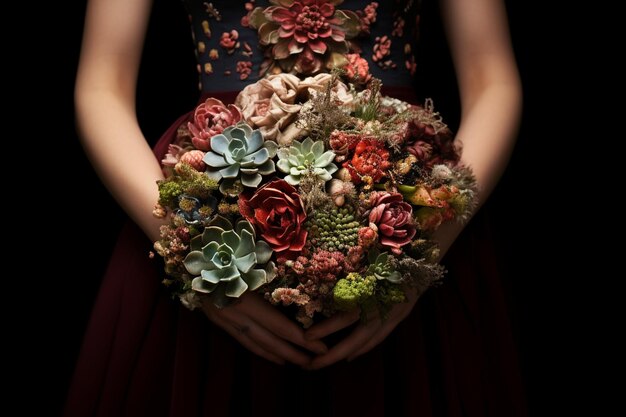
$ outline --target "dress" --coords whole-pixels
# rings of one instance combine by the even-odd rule
[[[483,217],[478,215],[465,230],[443,261],[449,271],[442,286],[427,291],[413,311],[380,346],[351,363],[340,363],[317,372],[303,371],[294,366],[277,366],[252,354],[199,313],[184,309],[161,284],[163,265],[147,257],[152,245],[138,228],[130,222],[123,228],[104,278],[87,331],[66,404],[64,416],[335,416],[339,417],[398,416],[523,416],[527,414],[516,353],[492,246]],[[197,49],[202,97],[215,97],[232,104],[238,91],[256,79],[265,59],[257,47],[258,33],[247,23],[245,2],[220,0],[209,3],[198,0],[185,0]],[[372,33],[357,40],[362,56],[368,59],[372,74],[382,80],[388,94],[413,102],[412,83],[415,68],[414,45],[418,37],[418,1],[383,1],[377,3],[347,0],[335,7],[356,12]],[[175,122],[153,149],[160,160],[176,135],[176,129],[192,116],[188,113]],[[267,7],[267,2],[257,0],[249,5]]]

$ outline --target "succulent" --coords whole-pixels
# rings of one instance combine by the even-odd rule
[[[369,299],[374,295],[377,279],[372,275],[364,277],[356,272],[348,274],[346,278],[338,280],[333,290],[333,298],[338,309],[344,311],[349,311],[368,303]]]
[[[379,280],[385,280],[395,284],[401,283],[401,274],[393,269],[393,266],[388,261],[389,257],[388,253],[382,253],[378,254],[373,250],[369,255],[369,262],[370,264],[367,272],[375,277]]]
[[[346,206],[326,211],[319,210],[313,211],[306,225],[310,233],[309,239],[314,246],[323,250],[334,251],[338,250],[347,253],[350,248],[356,246],[358,242],[358,237],[359,223],[356,219],[355,211],[351,206],[347,205]]]
[[[184,265],[188,272],[196,277],[192,281],[192,289],[199,292],[214,294],[214,303],[219,307],[227,305],[230,299],[239,297],[247,290],[253,291],[274,279],[275,269],[273,263],[269,261],[273,251],[265,241],[256,241],[253,227],[248,221],[244,220],[239,221],[234,228],[230,221],[220,216],[216,216],[205,229],[202,235],[195,237],[191,242],[191,251],[184,260]],[[263,269],[255,267],[266,265]]]
[[[291,185],[295,185],[299,184],[302,176],[308,173],[318,177],[324,181],[329,181],[333,173],[337,171],[338,167],[332,162],[336,154],[332,151],[324,151],[324,143],[321,141],[314,142],[311,138],[307,138],[302,142],[294,141],[292,145],[287,148],[282,148],[278,150],[278,154],[279,160],[277,164],[280,171],[289,174],[285,177],[285,181]]]
[[[272,159],[276,154],[277,146],[275,142],[264,140],[259,130],[254,130],[243,121],[236,125],[226,128],[221,134],[211,137],[211,151],[207,152],[202,161],[208,165],[207,173],[209,177],[217,181],[221,181],[220,191],[225,194],[228,189],[233,187],[234,183],[239,179],[244,187],[256,188],[262,182],[262,175],[267,175],[275,172],[275,165]]]

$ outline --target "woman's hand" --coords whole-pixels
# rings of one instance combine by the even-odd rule
[[[330,349],[327,353],[317,356],[306,368],[312,370],[323,368],[345,359],[350,361],[371,350],[384,340],[399,323],[409,315],[419,297],[415,289],[406,289],[407,301],[393,307],[386,318],[382,319],[377,312],[368,317],[366,323],[359,323],[346,338]],[[355,311],[347,313],[340,313],[308,329],[305,334],[306,340],[318,340],[353,324],[360,319],[360,311]]]
[[[311,337],[305,339],[303,329],[280,312],[266,301],[259,294],[247,293],[241,296],[240,301],[230,306],[220,309],[209,302],[204,303],[203,310],[209,319],[228,333],[250,351],[268,360],[281,365],[288,361],[302,367],[308,367],[311,363],[312,357],[294,346],[294,344],[304,348],[318,355],[324,355],[328,350],[325,344],[321,341]]]

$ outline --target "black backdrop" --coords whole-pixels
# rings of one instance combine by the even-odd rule
[[[90,267],[85,270],[68,272],[66,278],[55,283],[55,308],[50,313],[55,324],[63,328],[63,337],[53,336],[49,338],[49,347],[54,358],[44,378],[51,401],[45,405],[48,410],[60,410],[90,311],[102,275],[124,215],[99,182],[82,152],[74,128],[72,96],[74,76],[79,52],[85,2],[80,0],[65,9],[63,49],[59,51],[63,59],[62,71],[57,80],[57,88],[61,88],[60,101],[62,118],[59,128],[64,139],[57,150],[87,184],[88,206],[82,209],[63,211],[73,225],[90,232],[73,249],[72,259],[79,259]],[[535,275],[527,258],[527,251],[517,237],[526,234],[535,219],[519,198],[522,189],[535,179],[538,167],[545,162],[544,155],[533,151],[531,133],[537,121],[539,102],[534,84],[530,82],[531,56],[538,51],[529,34],[538,29],[533,23],[530,3],[511,0],[507,2],[515,51],[524,83],[525,109],[516,151],[502,182],[485,208],[493,218],[499,237],[502,265],[505,272],[504,285],[508,289],[515,334],[518,343],[531,406],[540,395],[540,370],[535,359],[539,345],[536,326],[537,302]],[[197,99],[195,63],[186,15],[180,2],[175,0],[155,0],[141,69],[138,97],[138,111],[140,123],[148,140],[154,143],[162,132],[181,114],[191,109]],[[436,0],[425,0],[418,77],[419,92],[422,97],[432,97],[438,109],[453,127],[458,123],[459,107],[454,74],[442,30]]]

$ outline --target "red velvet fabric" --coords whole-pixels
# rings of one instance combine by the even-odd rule
[[[190,312],[173,299],[161,285],[161,262],[147,258],[152,245],[138,228],[130,222],[123,228],[104,278],[85,337],[66,405],[64,416],[165,416],[180,417],[203,416],[294,416],[378,417],[382,416],[523,417],[527,414],[517,355],[511,332],[507,308],[486,219],[478,213],[443,261],[449,271],[442,286],[427,291],[407,319],[377,348],[351,363],[340,363],[317,372],[303,371],[293,366],[277,366],[251,354],[199,312]],[[176,127],[190,116],[186,115],[175,122],[156,145],[155,154],[160,158],[176,135]],[[388,94],[411,100],[411,89],[386,89]],[[233,102],[235,93],[214,94],[226,102]]]

